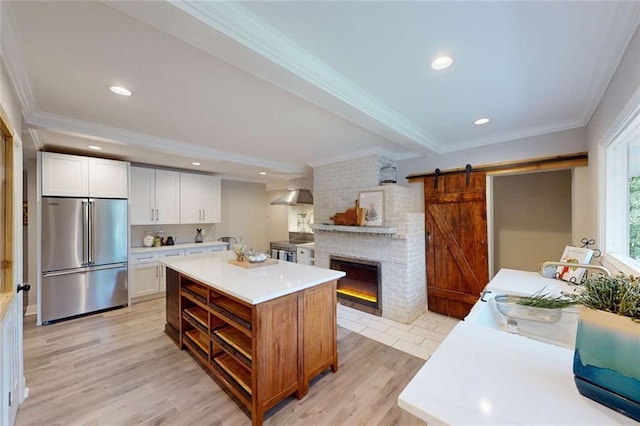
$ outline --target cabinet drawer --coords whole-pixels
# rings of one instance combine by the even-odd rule
[[[185,254],[185,250],[183,249],[176,249],[172,250],[169,250],[158,253],[158,257],[160,258],[173,257],[184,256]]]
[[[155,264],[157,261],[157,254],[155,253],[141,253],[137,254],[132,254],[129,259],[129,261],[131,265],[140,264],[148,264],[150,263]]]
[[[200,247],[198,247],[187,249],[185,249],[185,254],[187,255],[191,255],[207,253],[208,251],[208,247],[204,246]]]
[[[208,252],[212,252],[228,250],[226,245],[215,245],[213,246],[209,246],[208,248]]]

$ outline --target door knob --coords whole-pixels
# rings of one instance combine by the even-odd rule
[[[17,292],[23,291],[28,292],[26,291],[30,291],[31,285],[27,283],[26,283],[22,285],[19,284],[17,287]]]

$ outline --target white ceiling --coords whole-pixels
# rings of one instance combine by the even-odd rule
[[[240,179],[267,183],[269,188],[286,187],[286,180],[308,174],[314,166],[378,152],[396,159],[441,153],[585,126],[608,84],[629,41],[640,23],[640,2],[333,2],[329,1],[259,2],[67,2],[3,1],[2,56],[17,86],[29,134],[23,137],[37,149],[56,149],[88,154],[86,146],[98,140],[105,155],[136,162],[209,171]],[[453,67],[439,72],[429,69],[430,61],[443,52],[454,57]],[[135,93],[127,98],[110,94],[108,86],[123,85]],[[487,115],[491,123],[477,127],[472,121]]]

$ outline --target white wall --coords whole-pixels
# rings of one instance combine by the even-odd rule
[[[631,40],[615,74],[588,125],[587,130],[589,149],[589,164],[588,182],[593,194],[584,208],[587,219],[594,231],[598,245],[604,242],[604,223],[606,219],[604,215],[604,166],[603,161],[604,147],[616,130],[629,115],[640,103],[640,28]]]
[[[286,190],[279,190],[275,191],[269,191],[267,194],[267,223],[268,241],[279,241],[288,240],[288,218],[290,207],[285,205],[270,205],[269,203],[286,193]]]
[[[221,223],[217,224],[215,230],[216,238],[223,236],[243,237],[243,243],[253,248],[263,250],[269,249],[267,217],[267,193],[265,184],[243,182],[228,180],[222,180],[222,214]]]

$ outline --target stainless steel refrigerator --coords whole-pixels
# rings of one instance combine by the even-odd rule
[[[127,231],[127,200],[117,199],[73,198],[58,198],[50,197],[42,199],[41,320],[43,324],[57,320],[87,313],[126,305],[128,301],[127,264],[127,248],[128,244]]]

